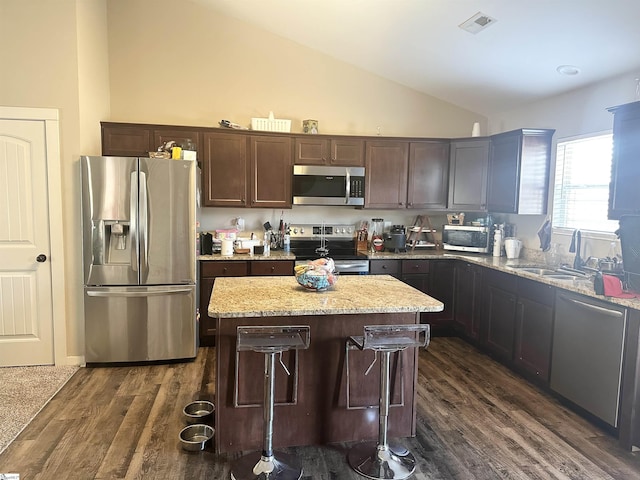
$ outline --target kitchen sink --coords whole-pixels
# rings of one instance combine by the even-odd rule
[[[530,273],[539,276],[557,280],[574,280],[584,278],[586,278],[586,275],[580,275],[576,273],[564,271],[561,269],[555,269],[544,266],[526,265],[520,266],[511,266],[509,267],[520,271]]]
[[[554,270],[545,268],[529,267],[522,267],[524,268],[519,268],[518,270],[542,276],[547,275],[557,274],[558,273]]]

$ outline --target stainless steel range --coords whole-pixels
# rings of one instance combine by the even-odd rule
[[[297,224],[290,226],[290,251],[296,255],[296,265],[304,264],[308,261],[322,257],[329,257],[334,260],[336,271],[341,274],[367,274],[369,270],[369,262],[366,254],[356,252],[355,226],[351,225],[329,224]]]

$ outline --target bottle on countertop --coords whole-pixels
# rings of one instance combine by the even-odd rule
[[[495,257],[500,257],[501,255],[502,243],[502,232],[501,230],[497,225],[494,234],[493,255]]]

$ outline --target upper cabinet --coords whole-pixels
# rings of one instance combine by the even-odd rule
[[[640,168],[640,108],[640,102],[634,102],[629,104],[613,107],[608,110],[614,114],[613,129],[613,147],[612,168],[609,197],[609,219],[619,219],[622,214],[636,214],[640,213]]]
[[[332,138],[318,137],[317,135],[295,136],[295,146],[294,163],[302,165],[323,165],[346,166],[364,166],[364,141],[360,139],[353,139],[337,137]]]
[[[407,188],[407,208],[435,210],[445,210],[447,206],[447,201],[449,178],[449,141],[422,141],[410,143]]]
[[[254,207],[277,208],[292,208],[292,139],[286,136],[250,135],[250,205]]]
[[[382,141],[366,142],[366,169],[365,208],[398,209],[417,209],[446,210],[449,167],[449,141],[428,141],[406,142]]]
[[[196,146],[198,159],[200,159],[203,152],[202,147],[202,134],[200,130],[192,127],[170,126],[139,124],[125,124],[106,122],[101,122],[102,148],[102,155],[109,156],[128,156],[147,157],[150,151],[157,151],[159,147],[170,141],[175,141],[177,145],[183,146],[190,142]]]
[[[366,142],[365,186],[365,208],[393,209],[405,208],[407,199],[407,186],[409,142],[376,141],[374,142]]]
[[[292,144],[288,136],[251,135],[215,132],[217,133],[204,133],[203,175],[204,181],[204,206],[262,207],[269,208],[291,208]]]
[[[490,138],[489,162],[486,209],[491,212],[521,214],[546,214],[549,185],[549,177],[552,137],[556,130],[540,129],[522,129],[495,135]]]
[[[452,210],[467,211],[486,211],[487,174],[488,166],[489,138],[470,138],[451,141],[449,183],[448,208]]]
[[[204,147],[202,167],[203,191],[203,206],[212,206],[244,207],[248,205],[248,191],[249,159],[247,151],[248,147],[247,138],[243,135],[238,135],[222,133],[204,133]]]

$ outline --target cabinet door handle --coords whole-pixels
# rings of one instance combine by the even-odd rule
[[[273,272],[275,270],[275,266],[271,266],[271,271]]]
[[[223,273],[226,273],[227,271],[227,267],[223,267]]]
[[[386,264],[385,266],[384,264],[382,267],[383,270],[386,270],[387,268]]]

